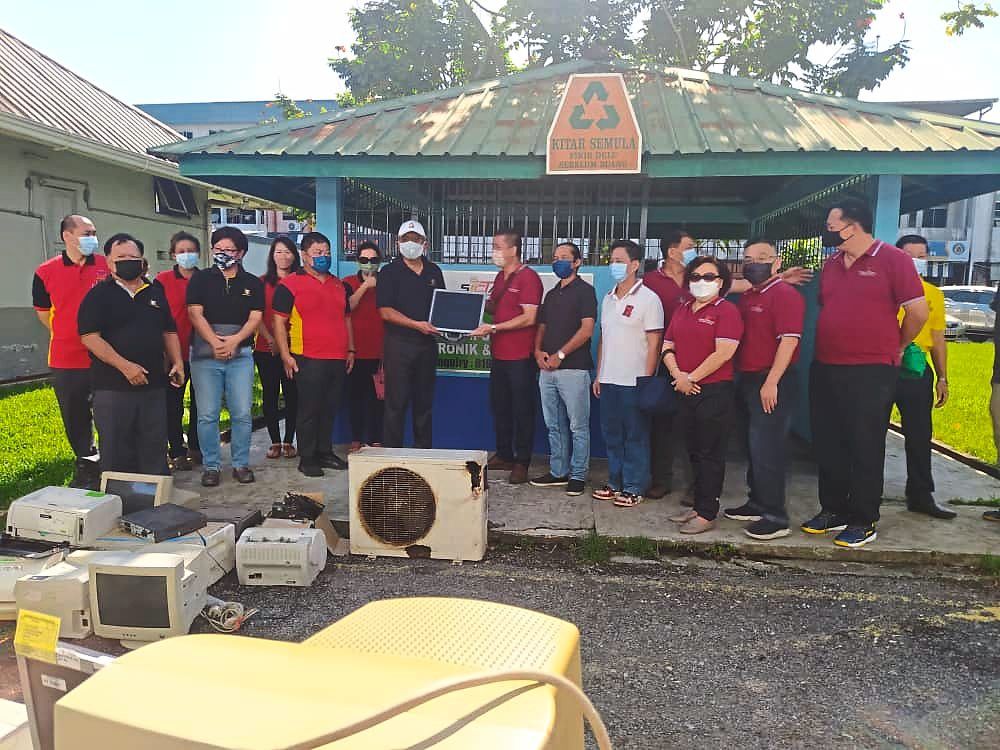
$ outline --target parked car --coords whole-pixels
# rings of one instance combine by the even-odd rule
[[[956,318],[964,324],[967,337],[974,341],[983,341],[992,338],[996,322],[996,314],[991,307],[996,290],[988,286],[945,286],[940,288],[945,298],[946,313]]]
[[[960,320],[952,315],[946,313],[945,317],[946,325],[944,336],[946,340],[957,340],[966,336],[966,328],[964,323]]]

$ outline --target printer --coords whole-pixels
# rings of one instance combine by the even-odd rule
[[[70,487],[46,487],[13,501],[9,508],[6,520],[6,533],[12,537],[32,539],[67,544],[74,547],[85,547],[94,545],[98,538],[105,535],[117,526],[122,513],[122,502],[119,496]]]
[[[236,564],[239,583],[245,585],[271,586],[275,585],[310,586],[325,565],[327,554],[327,543],[322,531],[312,528],[265,527],[247,528],[236,543]]]

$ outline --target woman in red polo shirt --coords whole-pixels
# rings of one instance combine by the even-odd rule
[[[698,534],[715,527],[724,480],[727,445],[734,421],[735,399],[733,359],[743,333],[743,323],[738,308],[724,299],[732,284],[730,269],[712,257],[701,256],[685,268],[685,285],[694,299],[686,302],[674,312],[663,345],[663,360],[674,380],[675,388],[682,396],[680,406],[694,477],[694,508],[673,516],[671,520],[681,524],[680,531],[685,534]]]
[[[255,339],[254,356],[262,387],[262,408],[269,435],[272,442],[266,457],[273,459],[281,457],[294,458],[297,454],[293,443],[296,431],[297,389],[295,382],[286,376],[274,340],[273,296],[276,288],[282,279],[300,269],[301,265],[298,250],[294,242],[288,237],[278,237],[271,243],[267,263],[267,273],[260,277],[264,285],[265,297],[265,310]],[[282,441],[279,420],[279,392],[283,394],[285,403],[285,435]],[[287,326],[287,319],[278,319],[281,323]]]
[[[193,235],[180,230],[171,237],[169,251],[175,262],[174,268],[159,273],[154,280],[163,289],[176,325],[185,371],[184,383],[178,388],[166,388],[166,397],[169,465],[173,471],[190,471],[193,466],[202,463],[197,433],[197,405],[194,387],[190,388],[189,411],[189,421],[187,433],[187,446],[185,446],[183,426],[184,396],[191,378],[190,361],[190,344],[192,325],[187,311],[186,298],[188,283],[197,270],[197,266],[200,255],[200,241]]]
[[[352,440],[350,452],[355,452],[365,445],[381,446],[382,436],[384,402],[376,392],[374,379],[380,368],[382,357],[384,332],[382,319],[376,305],[377,270],[381,259],[378,244],[366,240],[358,246],[358,273],[343,280],[348,293],[357,351],[355,365],[348,378]]]

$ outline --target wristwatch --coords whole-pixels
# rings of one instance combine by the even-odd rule
[[[560,360],[560,361],[564,361],[566,358],[566,354],[561,350],[557,351],[557,355]]]
[[[496,324],[491,324],[491,333],[495,334],[496,332],[497,334],[497,328]]]

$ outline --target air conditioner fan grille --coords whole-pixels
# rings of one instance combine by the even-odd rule
[[[433,490],[425,479],[417,473],[401,467],[388,467],[373,474],[364,483],[359,493],[358,510],[361,520],[369,533],[384,543],[400,546],[406,546],[416,543],[429,532],[435,522],[436,512],[436,503]]]

